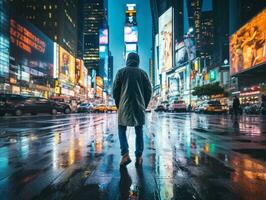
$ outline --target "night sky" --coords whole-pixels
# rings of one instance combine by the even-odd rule
[[[125,15],[126,3],[137,3],[137,18],[139,34],[139,41],[138,45],[140,57],[140,67],[148,73],[149,69],[149,58],[151,58],[152,38],[152,24],[151,17],[150,4],[148,0],[109,0],[108,11],[109,20],[110,36],[110,48],[111,52],[114,57],[114,77],[116,74],[117,70],[125,66],[124,59],[123,61],[124,41],[123,43],[124,38],[123,34],[124,30]]]

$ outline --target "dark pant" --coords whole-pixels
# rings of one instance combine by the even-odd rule
[[[136,126],[135,129],[136,134],[135,149],[135,156],[138,157],[142,156],[143,149],[144,145],[143,136],[143,126]],[[129,152],[128,148],[128,143],[126,133],[127,128],[128,127],[119,125],[118,127],[119,137],[121,153],[122,156],[128,153]]]

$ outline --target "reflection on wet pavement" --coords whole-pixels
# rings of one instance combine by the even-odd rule
[[[171,199],[266,199],[266,131],[266,118],[259,116],[247,117],[243,115],[235,125],[229,116],[217,115],[150,113],[147,117],[147,124],[145,128],[145,143],[144,162],[142,167],[136,168],[132,163],[126,168],[119,169],[120,154],[117,133],[117,119],[116,114],[93,114],[28,117],[7,119],[2,117],[0,124],[0,189],[1,199],[160,199],[164,200]],[[130,150],[130,156],[134,159],[134,129],[128,128],[128,135]]]

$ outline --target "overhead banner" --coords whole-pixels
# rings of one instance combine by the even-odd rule
[[[172,7],[159,17],[159,63],[160,73],[168,71],[173,67],[173,11]]]
[[[262,64],[266,62],[266,8],[249,22],[239,29],[236,33],[231,36],[230,41],[230,71],[231,75],[237,74],[255,67]]]

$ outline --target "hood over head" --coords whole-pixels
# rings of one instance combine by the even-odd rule
[[[126,65],[128,67],[138,67],[139,65],[139,55],[137,53],[131,52],[133,53],[129,53],[127,58]]]

